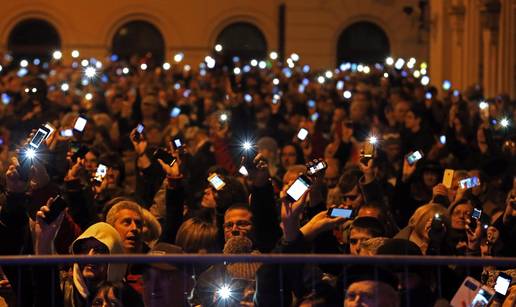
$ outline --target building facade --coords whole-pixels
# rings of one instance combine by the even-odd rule
[[[30,46],[30,40],[41,40],[45,26],[53,32],[53,42],[44,46],[61,49],[66,62],[72,50],[79,50],[82,57],[103,58],[113,53],[131,52],[135,46],[150,49],[158,60],[172,62],[174,54],[184,52],[184,62],[193,65],[201,62],[208,55],[214,52],[214,47],[219,41],[238,42],[232,48],[249,50],[258,57],[276,50],[286,57],[295,52],[301,57],[301,62],[321,69],[334,67],[344,61],[380,60],[386,55],[405,58],[414,57],[420,62],[429,61],[431,83],[438,86],[445,80],[451,80],[454,88],[463,89],[472,84],[482,84],[487,95],[505,92],[516,98],[515,48],[516,34],[516,0],[260,0],[192,0],[188,1],[164,0],[67,1],[63,0],[1,0],[3,16],[0,20],[0,51],[17,50],[22,53]],[[38,28],[42,33],[27,30]],[[33,21],[41,22],[35,27]]]

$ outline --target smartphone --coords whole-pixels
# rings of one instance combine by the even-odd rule
[[[369,161],[370,160],[374,158],[375,151],[375,147],[373,143],[369,142],[364,142],[360,155],[360,162],[365,165],[367,165]]]
[[[173,164],[177,161],[176,160],[172,155],[162,148],[157,148],[154,152],[154,154],[153,155],[156,160],[160,159],[166,164],[170,166],[175,165]]]
[[[46,139],[50,132],[45,126],[38,128],[37,132],[35,134],[29,144],[33,149],[38,149],[42,142]]]
[[[49,132],[46,138],[47,139],[54,133],[56,129],[50,123],[47,123],[43,126],[49,130]]]
[[[76,121],[74,127],[74,129],[80,132],[84,132],[83,131],[87,123],[87,119],[85,117],[81,116],[79,116]]]
[[[304,129],[306,128],[301,128],[297,134],[297,138],[302,141],[304,141],[308,135],[308,130]]]
[[[479,181],[478,177],[474,176],[473,177],[467,178],[459,181],[459,185],[461,189],[469,189],[480,185],[480,181]]]
[[[139,141],[141,138],[141,136],[144,130],[144,125],[141,123],[139,123],[136,128],[135,139]]]
[[[344,81],[340,80],[336,83],[336,89],[339,90],[343,90],[344,88]]]
[[[5,105],[8,105],[11,101],[11,97],[6,93],[2,93],[1,96],[2,103]]]
[[[353,210],[352,209],[336,208],[329,208],[327,214],[327,216],[332,217],[340,217],[348,219],[352,218],[353,214]]]
[[[60,135],[64,137],[72,137],[73,135],[73,130],[71,129],[64,129],[66,130],[61,130]]]
[[[439,138],[439,142],[443,145],[447,144],[446,143],[446,139],[447,140],[445,135],[441,135]]]
[[[253,98],[252,97],[250,94],[246,94],[244,95],[244,99],[247,103],[251,103]]]
[[[238,172],[242,175],[246,177],[250,174],[249,173],[247,169],[243,164],[239,169]]]
[[[45,218],[43,220],[48,224],[52,223],[67,206],[66,202],[61,195],[58,195],[54,197],[53,202],[50,208],[49,207],[50,211],[45,214]]]
[[[300,175],[288,189],[287,191],[287,195],[290,199],[292,201],[298,201],[302,196],[308,189],[310,186],[311,182],[309,178],[303,175]]]
[[[478,289],[482,286],[480,282],[473,278],[469,276],[465,278],[465,279],[455,294],[450,303],[451,306],[470,306],[469,303],[474,299]]]
[[[425,98],[428,100],[431,100],[432,98],[432,93],[428,92],[425,94]]]
[[[74,163],[76,162],[78,158],[84,158],[87,153],[88,153],[89,149],[89,147],[83,144],[72,142],[70,145],[70,149],[72,152],[73,153],[71,158]]]
[[[170,113],[170,117],[172,118],[175,118],[180,115],[181,111],[182,110],[178,107],[174,107],[174,109],[173,107]]]
[[[225,183],[221,178],[220,176],[215,173],[214,173],[208,177],[208,180],[209,182],[212,186],[214,188],[218,191],[222,189],[226,184]]]
[[[470,217],[470,221],[469,226],[468,224],[469,229],[474,231],[476,229],[478,221],[482,213],[482,210],[480,209],[474,208],[472,213]]]
[[[325,161],[321,161],[314,165],[308,168],[308,174],[310,175],[314,175],[319,172],[327,168],[327,164]]]
[[[454,174],[454,170],[450,169],[446,169],[444,173],[442,184],[448,188],[448,189],[451,188],[453,180]]]
[[[184,145],[184,144],[180,138],[177,138],[173,140],[173,145],[174,149],[179,150],[177,149],[181,149]]]
[[[417,150],[418,151],[411,152],[407,157],[407,161],[409,165],[412,165],[419,160],[423,158],[423,154],[421,151]]]
[[[444,231],[444,224],[441,215],[437,214],[436,213],[432,220],[431,224],[431,228],[437,232],[441,232]]]
[[[488,306],[493,297],[495,293],[494,291],[486,286],[482,286],[478,291],[469,306],[473,306],[478,307]]]
[[[506,296],[508,290],[512,281],[512,277],[504,272],[500,272],[498,275],[494,289],[498,295],[502,296]]]
[[[308,107],[311,108],[315,108],[316,104],[314,100],[308,100]]]
[[[298,92],[302,94],[303,92],[304,94],[305,89],[305,85],[301,84],[299,84],[298,87]]]
[[[103,164],[99,164],[97,168],[96,172],[94,176],[94,180],[99,183],[101,183],[106,175],[107,173],[107,166],[106,166]]]
[[[312,122],[316,122],[317,121],[319,117],[319,113],[317,112],[313,113],[310,117],[310,118]]]

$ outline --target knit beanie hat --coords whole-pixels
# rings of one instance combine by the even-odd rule
[[[253,251],[253,245],[252,241],[248,238],[244,236],[236,236],[227,240],[223,250],[223,254],[259,254],[259,251]],[[255,280],[257,271],[260,267],[262,263],[255,263],[248,262],[244,263],[232,263],[227,265],[227,270],[229,274],[232,278],[251,280]]]

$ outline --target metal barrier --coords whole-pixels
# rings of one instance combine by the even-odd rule
[[[435,274],[435,293],[437,297],[446,297],[446,291],[450,289],[442,288],[442,283],[446,281],[441,271],[445,266],[464,267],[464,274],[469,276],[471,271],[478,271],[482,266],[505,267],[516,268],[516,258],[493,258],[446,256],[403,256],[399,255],[365,256],[358,256],[331,254],[233,254],[229,255],[223,254],[168,254],[164,255],[136,254],[129,255],[123,254],[111,255],[34,255],[0,256],[0,266],[17,270],[18,279],[21,280],[22,276],[20,270],[27,267],[44,266],[50,266],[55,273],[59,265],[76,263],[89,264],[112,263],[134,264],[151,263],[165,263],[199,265],[205,268],[210,264],[226,264],[247,262],[267,264],[280,264],[277,270],[282,271],[283,265],[294,264],[312,264],[327,265],[338,264],[346,266],[353,265],[365,265],[375,270],[375,280],[378,268],[388,266],[401,268],[402,279],[408,281],[409,267],[430,267]],[[400,306],[418,306],[419,302],[414,302],[415,296],[407,292],[399,293]],[[20,301],[28,299],[24,296],[25,288],[17,287],[15,293],[11,291],[10,300],[14,306],[20,305]],[[271,281],[279,292],[283,292],[283,272],[276,276],[280,281]],[[217,284],[219,288],[214,288],[211,295],[217,295],[226,286],[226,282]],[[62,299],[53,292],[50,305],[54,307],[56,301]],[[186,299],[191,292],[185,288],[181,295],[186,306]],[[284,306],[291,306],[291,303],[285,304],[281,296],[282,301],[271,305]],[[50,281],[52,285],[57,285],[60,281],[53,277]],[[222,306],[240,306],[239,304],[231,305],[226,300]],[[347,300],[348,290],[340,288]],[[309,290],[314,292],[316,287],[314,283]],[[191,277],[183,271],[185,280]],[[379,295],[379,291],[374,293],[375,297]],[[179,302],[177,306],[184,305]],[[337,305],[342,305],[342,300]],[[457,289],[451,289],[454,293]]]

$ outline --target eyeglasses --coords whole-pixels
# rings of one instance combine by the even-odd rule
[[[231,222],[223,223],[224,229],[229,230],[233,228],[236,224],[236,226],[238,229],[245,228],[251,226],[251,222],[243,220],[240,220],[235,223]]]

